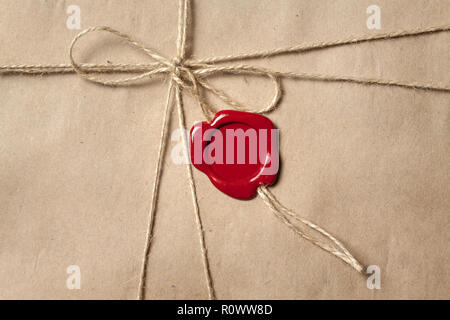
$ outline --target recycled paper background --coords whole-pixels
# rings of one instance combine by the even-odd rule
[[[260,199],[236,201],[216,190],[201,172],[195,172],[215,288],[219,299],[351,299],[450,298],[450,116],[450,94],[354,84],[283,80],[284,95],[280,108],[267,116],[280,128],[282,171],[273,191],[284,204],[336,235],[366,265],[379,265],[382,273],[381,290],[367,290],[365,279],[342,262],[295,235],[276,219]],[[113,89],[88,82],[75,75],[29,76],[0,76],[0,298],[89,299],[132,299],[136,298],[164,102],[167,94],[168,81],[153,81],[146,85]],[[279,0],[196,0],[193,7],[192,53],[198,57],[233,54],[315,41],[449,24],[450,1],[388,0]],[[81,7],[81,29],[104,24],[129,34],[169,58],[176,54],[177,1],[47,0],[0,0],[0,64],[67,63],[70,41],[80,31],[66,29],[66,7],[72,3]],[[261,60],[253,62],[274,69],[427,82],[450,82],[450,34],[441,34],[370,43]],[[178,141],[170,142],[163,173],[154,242],[149,263],[147,299],[200,299],[207,298],[190,194],[183,165],[173,164],[170,155]],[[83,62],[147,62],[148,58],[110,36],[98,34],[83,42],[75,53]],[[214,83],[251,107],[263,106],[270,97],[271,81],[242,76],[214,78]],[[368,30],[366,8],[373,3],[381,6],[382,30]],[[78,265],[81,270],[81,290],[67,290],[67,266]],[[189,96],[185,98],[188,125],[203,118],[199,108]],[[172,120],[171,132],[178,122]]]

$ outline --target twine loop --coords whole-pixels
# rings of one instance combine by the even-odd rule
[[[169,71],[171,74],[172,78],[179,86],[192,92],[198,86],[198,82],[196,76],[192,72],[190,67],[184,64],[183,60],[179,57],[172,58],[171,65]]]
[[[275,109],[280,101],[281,93],[281,86],[278,77],[269,70],[259,67],[239,64],[233,66],[219,67],[213,63],[204,63],[200,60],[185,60],[182,56],[177,56],[172,59],[167,58],[153,50],[145,46],[140,42],[133,39],[128,35],[106,26],[95,26],[87,29],[79,33],[73,40],[70,46],[69,53],[70,61],[74,71],[79,75],[89,81],[109,86],[123,86],[132,84],[142,80],[148,79],[161,74],[169,75],[174,82],[181,88],[185,90],[192,95],[200,106],[205,117],[210,121],[217,110],[205,100],[203,91],[208,91],[223,101],[230,107],[237,110],[258,113],[266,113]],[[81,38],[92,32],[101,32],[99,31],[108,32],[126,41],[127,44],[140,50],[156,62],[148,65],[141,64],[139,69],[128,64],[124,64],[113,66],[98,66],[94,70],[90,64],[84,66],[74,58],[74,48]],[[266,76],[272,81],[274,88],[274,93],[267,106],[257,110],[251,110],[236,101],[223,91],[213,87],[205,78],[217,74],[233,74]],[[137,75],[116,79],[106,79],[93,74],[96,73],[101,74],[115,72],[135,72],[137,71],[141,72]]]

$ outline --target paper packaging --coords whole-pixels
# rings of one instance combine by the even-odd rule
[[[340,83],[282,80],[284,96],[280,108],[268,115],[280,130],[282,170],[273,191],[285,205],[333,233],[366,265],[378,265],[381,270],[381,290],[368,290],[365,279],[342,262],[295,235],[276,219],[260,199],[237,201],[216,190],[202,173],[194,171],[216,292],[219,299],[349,299],[450,298],[449,245],[449,114],[450,96],[446,93]],[[0,76],[0,298],[129,299],[136,298],[164,103],[167,93],[167,79],[140,86],[110,88],[88,82],[75,75],[31,76]],[[374,1],[298,0],[271,1],[249,0],[193,1],[192,52],[198,57],[241,53],[302,43],[448,24],[450,3],[444,0],[431,2],[414,0],[376,1],[381,9],[381,30],[367,30],[367,8]],[[69,43],[79,31],[66,28],[67,7],[74,3],[81,8],[81,29],[104,24],[127,33],[169,58],[176,55],[177,1],[69,1],[0,0],[0,64],[67,63]],[[198,240],[184,166],[172,163],[170,155],[179,141],[169,143],[162,179],[154,242],[149,261],[147,299],[207,299]],[[321,73],[426,82],[450,82],[449,34],[441,34],[362,44],[253,62],[276,70]],[[82,62],[150,62],[147,57],[114,38],[100,34],[83,41],[76,53]],[[213,83],[250,107],[262,107],[270,99],[271,82],[246,76],[215,77]],[[188,126],[204,118],[193,99],[184,95]],[[81,271],[81,289],[69,290],[66,283],[74,264]],[[178,126],[174,117],[169,132]]]

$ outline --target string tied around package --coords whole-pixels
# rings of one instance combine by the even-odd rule
[[[450,84],[440,84],[424,82],[399,81],[338,75],[289,72],[283,72],[241,63],[245,60],[267,58],[289,53],[298,53],[379,40],[389,40],[404,37],[411,37],[449,31],[450,25],[379,34],[332,41],[306,44],[249,53],[213,57],[204,59],[194,59],[187,56],[187,32],[191,17],[190,0],[179,0],[177,48],[177,56],[172,59],[163,56],[127,35],[107,26],[97,26],[84,30],[73,39],[69,51],[70,64],[60,64],[6,65],[0,66],[0,74],[54,74],[75,73],[89,81],[108,86],[121,86],[130,85],[162,75],[169,79],[169,87],[164,109],[149,214],[144,253],[142,257],[137,299],[145,299],[145,287],[148,271],[148,259],[151,249],[159,191],[167,137],[168,126],[173,97],[177,109],[179,126],[183,133],[184,156],[188,158],[188,146],[186,133],[185,112],[182,91],[192,95],[209,122],[217,110],[205,99],[205,93],[209,92],[220,99],[229,107],[242,111],[264,114],[274,110],[278,107],[282,95],[281,80],[285,78],[316,81],[347,82],[365,85],[379,85],[412,89],[450,92]],[[284,206],[266,186],[259,186],[258,195],[280,221],[300,236],[346,263],[362,275],[366,268],[345,247],[341,242],[328,232]],[[93,32],[108,32],[126,41],[129,45],[142,51],[155,61],[153,63],[105,64],[80,63],[75,60],[73,52],[78,41],[86,35]],[[273,94],[266,106],[260,109],[253,110],[236,101],[223,91],[212,86],[206,79],[211,76],[226,74],[264,76],[273,82]],[[195,182],[190,161],[186,168],[202,256],[204,274],[209,298],[215,300],[216,294],[207,249]],[[134,74],[117,79],[103,78],[102,74],[121,73]]]

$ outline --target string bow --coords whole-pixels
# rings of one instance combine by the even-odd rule
[[[200,106],[205,117],[210,121],[216,112],[214,107],[208,103],[204,97],[204,91],[208,91],[222,100],[229,106],[237,110],[258,113],[266,113],[273,110],[277,106],[281,96],[281,87],[278,78],[269,70],[260,67],[247,65],[219,66],[210,62],[205,62],[193,59],[185,60],[185,45],[179,41],[178,49],[178,54],[174,59],[169,59],[157,53],[156,51],[145,46],[140,42],[134,40],[128,35],[106,26],[95,26],[87,29],[78,34],[72,41],[69,52],[70,61],[74,71],[87,80],[97,83],[109,86],[121,86],[133,84],[141,80],[149,79],[154,76],[164,74],[169,75],[175,85],[185,90],[193,96]],[[103,65],[81,64],[75,61],[73,53],[76,44],[81,38],[89,33],[101,31],[110,33],[125,40],[129,45],[140,50],[153,59],[156,63],[148,64],[129,64]],[[213,87],[205,78],[216,73],[226,73],[267,76],[274,83],[274,94],[267,106],[259,110],[250,110],[245,107],[233,99],[223,91]],[[138,75],[117,79],[107,80],[92,74],[93,73],[103,73],[106,72],[126,72],[139,73]],[[183,23],[184,34],[186,27],[186,23]],[[185,41],[184,36],[180,41]]]

